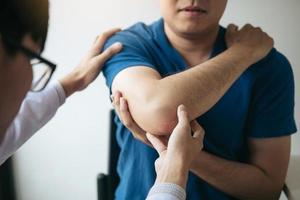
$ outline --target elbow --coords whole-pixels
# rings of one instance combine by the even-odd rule
[[[270,183],[262,187],[261,186],[262,191],[258,193],[256,197],[250,198],[246,198],[248,199],[252,199],[263,200],[267,199],[274,200],[279,199],[283,188],[283,184]]]
[[[135,110],[133,114],[133,117],[136,123],[144,130],[152,134],[157,135],[170,135],[177,123],[177,107],[172,105],[170,102],[165,101],[164,102],[162,98],[158,98],[154,97],[153,98],[149,98],[144,100],[144,101],[136,107],[141,107],[138,109],[134,109],[135,105],[131,105],[131,107],[129,103],[129,108],[131,111]]]

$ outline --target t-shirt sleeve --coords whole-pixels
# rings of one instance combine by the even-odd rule
[[[103,68],[103,74],[106,79],[106,83],[109,88],[111,93],[111,87],[114,79],[117,74],[121,71],[127,68],[137,66],[143,66],[150,67],[156,70],[155,66],[151,57],[151,50],[148,45],[146,40],[136,33],[126,30],[116,34],[116,35],[110,38],[105,44],[104,49],[108,48],[111,45],[116,42],[120,42],[123,44],[123,48],[120,53],[117,54],[107,61]]]
[[[266,59],[256,67],[256,79],[253,88],[250,110],[249,122],[247,126],[249,137],[258,138],[266,138],[290,135],[297,131],[294,116],[294,81],[293,72],[290,64],[286,57],[281,54],[277,51],[273,49]]]

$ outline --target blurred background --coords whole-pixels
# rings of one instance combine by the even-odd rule
[[[104,79],[101,74],[98,79],[86,90],[71,97],[68,101],[59,111],[54,119],[40,131],[17,152],[14,157],[14,168],[17,200],[79,200],[86,199],[97,200],[96,179],[98,172],[107,172],[108,136],[108,114],[111,107]],[[50,25],[48,38],[44,55],[59,65],[53,79],[60,78],[72,70],[85,54],[97,35],[110,28],[115,27],[125,28],[138,21],[149,23],[160,18],[159,4],[158,0],[56,0],[50,0]],[[241,26],[248,22],[256,26],[260,26],[274,38],[276,48],[287,56],[293,67],[297,89],[300,83],[300,58],[299,54],[300,42],[299,38],[300,32],[299,22],[300,16],[300,0],[294,0],[283,1],[279,0],[254,0],[250,1],[238,0],[230,0],[221,24],[225,26],[231,22]],[[292,155],[300,155],[300,137],[297,133],[293,138]],[[300,127],[300,99],[299,92],[296,91],[296,105],[295,112],[298,128]]]

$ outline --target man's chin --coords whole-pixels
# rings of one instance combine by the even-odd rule
[[[205,30],[200,29],[190,28],[185,28],[187,29],[180,30],[180,35],[181,35],[185,37],[192,38],[199,37],[199,36],[203,35],[204,31]]]

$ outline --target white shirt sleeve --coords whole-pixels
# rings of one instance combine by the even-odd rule
[[[60,106],[64,103],[66,98],[64,90],[59,82],[54,82],[44,89],[43,91],[35,93],[31,92],[28,93],[21,106],[19,112],[10,126],[7,130],[5,134],[4,139],[0,145],[0,165],[4,163],[10,156],[41,128],[53,117]]]
[[[171,183],[156,183],[151,189],[146,199],[147,200],[185,200],[186,198],[186,193],[184,189],[178,185]]]

